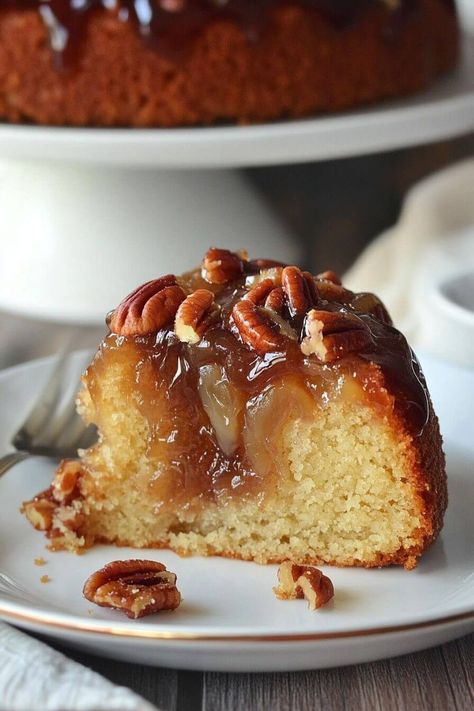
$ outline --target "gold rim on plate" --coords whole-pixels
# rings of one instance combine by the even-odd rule
[[[42,616],[29,613],[15,612],[4,608],[0,607],[0,614],[6,622],[26,622],[40,624],[47,627],[75,632],[105,635],[117,637],[167,641],[183,641],[196,642],[200,641],[215,642],[298,642],[342,639],[395,633],[440,626],[461,621],[474,620],[474,609],[466,612],[422,622],[372,628],[364,628],[348,631],[320,633],[296,634],[235,635],[210,635],[195,633],[159,631],[143,629],[125,629],[103,624],[91,628],[90,625],[79,622],[66,623],[52,620],[45,620]]]

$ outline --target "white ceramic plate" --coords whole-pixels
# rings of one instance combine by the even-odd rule
[[[142,551],[100,545],[81,556],[45,551],[45,540],[18,512],[21,502],[49,484],[54,463],[35,459],[17,466],[0,479],[0,616],[16,625],[41,632],[91,652],[130,661],[181,668],[232,671],[289,670],[334,666],[362,662],[418,650],[457,637],[474,629],[474,481],[472,477],[474,463],[473,412],[474,372],[425,358],[423,362],[444,434],[448,458],[450,502],[445,526],[441,536],[414,572],[394,568],[377,570],[327,569],[337,590],[333,603],[311,614],[303,601],[278,601],[271,592],[276,580],[276,566],[258,566],[251,563],[213,558],[182,559],[169,551]],[[120,613],[92,606],[81,595],[82,584],[90,573],[110,560],[139,556],[162,561],[177,574],[184,601],[177,611],[134,621],[124,618]],[[42,360],[0,373],[0,413],[1,451],[6,451],[8,438],[27,411],[50,367],[51,360]],[[42,556],[48,561],[44,567],[34,566],[34,558]],[[52,579],[47,585],[39,581],[44,573]]]
[[[462,60],[455,71],[437,81],[432,88],[405,99],[387,102],[349,112],[295,121],[285,121],[259,125],[202,128],[154,129],[101,129],[0,125],[0,155],[4,158],[25,158],[108,165],[145,166],[168,168],[254,166],[339,158],[406,147],[443,139],[466,133],[474,128],[474,16],[470,23],[466,17]]]

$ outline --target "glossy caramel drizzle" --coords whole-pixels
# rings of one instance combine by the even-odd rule
[[[10,9],[39,10],[49,31],[51,46],[55,53],[58,67],[70,67],[78,58],[89,18],[96,12],[104,9],[115,13],[121,22],[131,22],[147,44],[175,59],[183,56],[206,25],[217,20],[227,20],[237,23],[244,31],[250,41],[255,41],[262,34],[271,18],[272,11],[279,6],[300,5],[322,16],[336,28],[343,28],[353,23],[371,7],[380,6],[387,14],[387,36],[393,33],[404,19],[419,7],[421,0],[400,0],[396,9],[389,9],[379,0],[0,0],[0,8]],[[453,0],[440,0],[453,7]]]
[[[132,367],[133,371],[125,378],[123,398],[137,404],[149,427],[148,456],[155,461],[170,460],[150,479],[150,494],[157,502],[165,500],[172,506],[234,493],[263,495],[271,478],[276,476],[274,448],[278,446],[279,433],[291,414],[304,419],[314,417],[314,409],[341,397],[368,404],[384,413],[393,407],[393,395],[398,410],[414,437],[421,434],[431,412],[428,391],[418,363],[404,336],[386,321],[387,316],[373,315],[365,310],[368,303],[381,304],[371,295],[355,294],[343,303],[320,300],[317,306],[323,310],[351,312],[363,321],[371,336],[371,345],[330,364],[321,363],[316,356],[303,356],[299,343],[304,325],[304,316],[284,312],[283,317],[296,332],[299,340],[285,339],[283,349],[260,356],[241,341],[232,319],[232,307],[248,289],[244,277],[226,286],[216,288],[216,301],[220,306],[220,319],[210,326],[199,342],[191,345],[179,341],[171,325],[147,336],[124,337],[111,333],[106,337],[86,376],[86,383],[93,401],[100,402],[100,389],[110,367],[120,363],[120,369]],[[217,368],[219,376],[232,393],[228,416],[236,418],[237,434],[233,446],[226,452],[204,408],[200,380],[206,368]],[[191,290],[202,286],[200,276],[196,273],[185,276],[182,282]],[[384,377],[382,382],[373,367],[374,363],[380,367]],[[271,451],[265,452],[266,444],[271,440]],[[249,445],[249,432],[256,431]],[[219,391],[213,390],[213,397],[219,398]],[[212,376],[211,390],[217,380]],[[252,449],[258,461],[252,460]]]

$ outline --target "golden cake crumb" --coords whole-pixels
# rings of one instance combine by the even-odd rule
[[[42,557],[38,557],[34,559],[34,564],[37,566],[43,566],[46,564],[46,560]]]
[[[44,575],[40,577],[40,582],[43,584],[49,583],[51,580],[51,579],[48,575]]]

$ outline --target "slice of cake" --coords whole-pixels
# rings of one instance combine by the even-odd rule
[[[169,547],[183,555],[220,555],[268,563],[291,559],[299,563],[374,566],[398,564],[410,569],[439,532],[447,501],[445,467],[438,424],[418,362],[402,334],[394,328],[384,306],[374,294],[349,292],[331,271],[314,276],[297,268],[218,249],[209,250],[200,269],[179,277],[168,275],[149,282],[132,292],[108,317],[109,332],[84,375],[78,410],[87,423],[96,423],[100,439],[76,461],[62,462],[50,488],[23,506],[34,527],[45,530],[53,547],[79,551],[99,541],[139,547]]]

